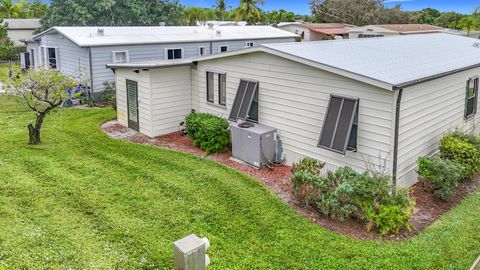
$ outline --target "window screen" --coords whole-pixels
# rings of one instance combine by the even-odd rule
[[[258,82],[251,81],[241,80],[239,85],[235,99],[230,113],[229,120],[233,121],[237,121],[239,119],[247,119],[255,95],[258,90]]]
[[[332,95],[330,99],[329,105],[324,119],[322,131],[319,141],[318,146],[327,149],[340,153],[345,154],[347,147],[352,148],[352,146],[356,148],[356,138],[357,127],[355,124],[355,120],[357,115],[358,99],[336,96]],[[351,135],[356,137],[352,139]]]
[[[472,116],[476,114],[477,110],[477,101],[479,82],[479,78],[474,78],[476,79],[469,79],[467,82],[466,96],[465,105],[465,118],[471,117]]]
[[[218,78],[219,78],[218,82],[218,86],[219,104],[223,106],[226,106],[226,74],[218,74]]]
[[[206,74],[207,80],[207,84],[206,88],[207,92],[207,101],[213,103],[214,101],[214,73],[212,72],[207,72]]]

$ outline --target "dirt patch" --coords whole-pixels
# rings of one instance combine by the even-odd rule
[[[442,201],[429,192],[419,183],[410,188],[410,193],[416,204],[413,215],[410,221],[412,227],[412,231],[402,231],[398,235],[381,238],[376,232],[366,232],[365,225],[355,220],[347,220],[343,222],[329,218],[319,213],[311,207],[302,205],[292,194],[292,187],[290,179],[291,173],[291,167],[284,165],[271,168],[264,168],[259,170],[243,163],[238,162],[231,159],[231,152],[220,153],[208,155],[203,151],[192,144],[191,140],[187,136],[183,136],[178,132],[154,138],[148,137],[142,134],[118,124],[115,120],[102,124],[101,129],[113,138],[129,141],[136,143],[152,145],[175,150],[192,154],[210,159],[242,172],[257,179],[264,184],[280,197],[284,201],[290,205],[295,211],[313,223],[329,229],[349,236],[354,238],[366,240],[387,240],[396,241],[409,238],[417,234],[427,227],[462,200],[465,196],[474,191],[480,186],[480,174],[476,175],[472,181],[463,182],[458,188],[456,195],[448,202]]]

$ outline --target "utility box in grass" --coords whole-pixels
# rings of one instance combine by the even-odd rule
[[[206,252],[210,244],[207,238],[200,238],[194,234],[193,234],[174,242],[174,270],[204,270],[210,264],[210,260]]]

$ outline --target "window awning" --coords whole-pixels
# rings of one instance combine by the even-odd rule
[[[230,113],[229,120],[235,122],[239,119],[247,120],[248,116],[248,113],[250,109],[253,99],[258,88],[258,82],[252,81],[241,80],[239,85],[235,99]]]
[[[346,30],[346,28],[318,28],[316,29],[311,29],[311,31],[327,35],[345,35],[349,33]]]

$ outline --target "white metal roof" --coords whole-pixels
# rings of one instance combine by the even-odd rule
[[[473,45],[480,42],[480,40],[448,34],[428,34],[426,35],[413,35],[378,38],[340,40],[294,43],[268,44],[261,45],[268,49],[298,58],[317,63],[335,70],[346,72],[393,86],[401,86],[407,84],[460,70],[480,66],[480,48]]]
[[[11,30],[18,29],[16,30],[25,29],[35,29],[40,27],[41,25],[40,19],[3,19],[3,23],[8,23],[8,29],[13,29]]]
[[[113,45],[170,43],[187,42],[218,41],[248,39],[289,38],[293,38],[298,36],[292,33],[269,26],[218,26],[211,29],[205,26],[153,26],[147,27],[140,26],[136,27],[54,27],[33,37],[34,39],[48,32],[55,31],[63,35],[78,45],[84,47]],[[103,29],[104,35],[98,35],[98,28]]]

